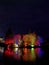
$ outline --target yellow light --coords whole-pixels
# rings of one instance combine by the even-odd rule
[[[34,62],[36,59],[36,57],[34,49],[35,48],[31,48],[31,58]]]
[[[17,47],[18,47],[18,43],[17,45],[16,43],[12,46]]]
[[[31,47],[34,47],[34,45],[31,45]]]
[[[17,55],[18,48],[15,48],[13,49],[14,53],[16,53]]]

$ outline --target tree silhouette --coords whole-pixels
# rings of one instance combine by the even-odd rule
[[[9,28],[6,33],[5,38],[12,38],[13,37],[13,33],[11,29],[12,28]]]

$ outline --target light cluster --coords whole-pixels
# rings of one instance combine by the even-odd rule
[[[14,48],[13,50],[9,49],[5,50],[5,55],[9,57],[12,57],[16,60],[21,60],[21,58],[25,61],[35,61],[36,60],[36,56],[37,57],[41,58],[42,57],[44,53],[42,49],[40,48],[34,48],[36,49],[32,48],[30,49],[24,48],[20,49],[22,48]]]
[[[31,46],[32,47],[36,45],[38,46],[42,45],[40,44],[43,43],[44,40],[42,40],[44,39],[34,33],[29,33],[31,34],[24,34],[22,35],[18,34],[13,36],[13,38],[11,38],[5,39],[5,43],[8,44],[12,44],[16,47],[23,46],[27,47],[25,46]]]

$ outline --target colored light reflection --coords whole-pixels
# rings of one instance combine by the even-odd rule
[[[14,59],[20,60],[18,59],[22,59],[19,57],[21,57],[21,53],[20,49],[16,48],[13,49],[14,53],[14,57],[13,55]]]
[[[35,52],[38,57],[41,58],[42,57],[44,53],[41,48],[35,48]]]
[[[25,61],[35,61],[37,56],[39,57],[37,58],[41,58],[43,56],[43,52],[41,48],[34,48],[36,49],[32,48],[30,49],[24,48],[23,51],[24,52],[23,59]]]
[[[28,49],[26,48],[23,49],[24,54],[23,55],[23,59],[24,61],[28,61],[28,57],[29,59],[28,55],[28,51],[27,53]]]
[[[35,53],[34,48],[31,48],[31,53],[33,61],[34,59],[35,61],[36,57]]]
[[[36,61],[36,57],[41,58],[43,56],[43,52],[41,48],[30,48],[32,49],[22,48],[23,49],[19,48],[13,48],[13,50],[12,50],[9,48],[7,48],[6,52],[5,50],[5,55],[11,57],[11,56],[16,60],[21,60],[21,59],[25,61],[34,61],[32,62]]]
[[[23,50],[24,53],[23,58],[24,61],[35,61],[36,57],[34,50],[34,48],[29,49],[25,48]]]
[[[5,55],[10,57],[14,55],[14,52],[8,47],[5,51],[4,53]]]
[[[30,50],[29,54],[30,52],[29,57],[30,55],[29,60],[31,61],[35,61],[36,60],[36,56],[35,53],[34,48],[31,48],[31,52]]]
[[[4,52],[4,48],[2,47],[0,47],[0,53],[3,53]]]
[[[13,50],[15,54],[18,54],[18,48],[14,48]]]

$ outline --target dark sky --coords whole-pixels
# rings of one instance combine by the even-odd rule
[[[49,1],[48,0],[44,1],[46,0],[26,0],[20,1],[22,0],[18,1],[20,0],[16,1],[15,0],[11,1],[10,0],[8,1],[0,2],[0,36],[4,36],[6,31],[7,31],[9,27],[11,27],[13,32],[16,33],[29,33],[27,32],[31,29],[32,32],[35,31],[39,34],[41,34],[43,36],[49,36]]]

